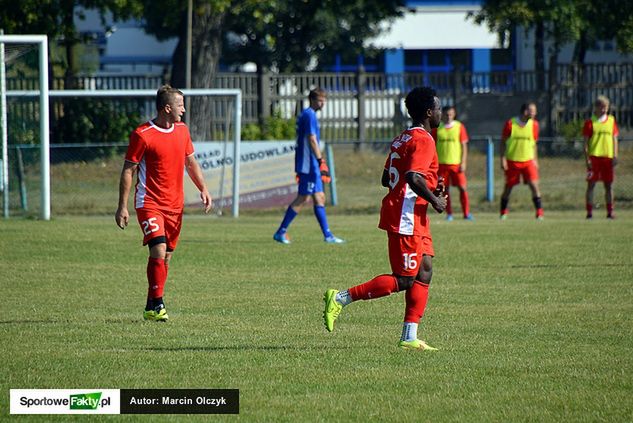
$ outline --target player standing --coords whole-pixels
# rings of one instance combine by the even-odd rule
[[[596,182],[602,180],[604,184],[607,213],[607,218],[611,219],[615,218],[613,211],[614,199],[613,192],[614,168],[617,164],[618,150],[618,139],[619,131],[614,116],[608,114],[610,102],[606,96],[598,96],[594,103],[594,113],[590,119],[586,120],[583,129],[583,135],[585,139],[584,147],[587,169],[587,181],[586,202],[587,218],[591,220],[593,212],[593,192]]]
[[[437,129],[433,129],[432,134],[436,141],[436,145],[439,164],[439,168],[438,175],[445,181],[447,194],[446,220],[453,221],[452,209],[450,195],[450,185],[454,185],[458,188],[460,195],[460,201],[462,209],[463,218],[467,220],[474,220],[469,207],[469,199],[466,187],[467,183],[465,174],[467,166],[468,144],[468,135],[465,126],[462,122],[455,120],[456,110],[454,106],[445,106],[442,110],[442,121]]]
[[[325,208],[325,198],[323,182],[331,182],[329,169],[322,156],[320,146],[320,130],[316,112],[322,109],[326,102],[326,92],[319,88],[313,88],[308,95],[309,107],[303,110],[297,121],[297,139],[295,155],[295,170],[298,180],[298,195],[288,207],[280,226],[273,236],[274,240],[283,244],[291,244],[286,232],[290,224],[311,197],[314,205],[313,210],[321,229],[326,243],[338,244],[346,241],[333,235],[329,228]]]
[[[325,305],[324,318],[326,329],[331,332],[335,321],[343,308],[354,301],[380,298],[404,290],[406,303],[403,328],[399,346],[404,349],[436,350],[417,338],[418,324],[425,311],[432,274],[432,259],[434,253],[427,210],[429,203],[439,214],[446,208],[446,197],[442,186],[438,186],[438,163],[435,142],[430,133],[431,129],[439,126],[441,115],[440,102],[434,90],[428,87],[419,87],[412,90],[404,100],[413,125],[395,138],[392,142],[380,183],[390,189],[382,201],[379,228],[387,231],[389,255],[392,273],[380,275],[366,282],[343,291],[328,289],[324,296]]]
[[[519,184],[521,177],[531,190],[533,203],[536,210],[536,219],[543,220],[543,211],[538,181],[539,179],[537,153],[537,144],[539,133],[539,125],[535,118],[537,112],[536,103],[530,102],[522,105],[520,111],[520,116],[510,119],[505,123],[502,133],[500,157],[501,157],[501,166],[505,173],[505,187],[501,197],[500,214],[501,219],[507,219],[509,198],[513,187]]]
[[[163,300],[164,287],[168,274],[169,262],[176,247],[181,229],[184,203],[183,184],[185,169],[193,182],[199,190],[206,212],[210,211],[212,199],[207,189],[200,167],[194,156],[194,151],[188,127],[180,120],[185,111],[183,93],[166,84],[158,90],[156,98],[157,117],[139,126],[131,135],[120,179],[118,208],[115,215],[115,221],[122,230],[127,226],[129,219],[127,203],[132,184],[134,173],[138,172],[134,201],[138,221],[144,234],[143,245],[149,246],[149,255],[147,267],[148,291],[146,307],[143,316],[145,320],[166,321],[168,317]]]

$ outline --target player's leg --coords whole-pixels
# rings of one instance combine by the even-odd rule
[[[520,174],[514,162],[508,161],[507,164],[507,170],[505,170],[505,177],[506,181],[503,193],[502,192],[500,203],[500,217],[503,221],[503,219],[507,218],[508,211],[508,207],[510,195],[514,186],[520,182]]]
[[[438,172],[438,181],[441,177],[445,183],[447,198],[447,203],[445,211],[446,215],[446,221],[453,221],[452,209],[452,205],[450,193],[451,178],[449,168],[450,170],[450,165],[440,164]]]
[[[527,182],[532,194],[532,199],[535,209],[536,217],[538,220],[542,219],[544,214],[543,211],[541,197],[539,187],[538,180],[531,180]]]
[[[508,207],[510,195],[514,186],[515,185],[510,185],[506,182],[503,193],[502,192],[500,203],[500,218],[504,220],[507,216],[508,212]]]
[[[607,218],[610,219],[616,218],[613,212],[614,208],[613,195],[613,186],[612,182],[610,182],[604,181],[605,197],[607,212]]]
[[[290,244],[290,241],[287,235],[287,231],[291,223],[311,196],[314,188],[307,175],[299,174],[298,195],[288,207],[285,213],[281,223],[278,229],[273,236],[274,240],[283,244]]]
[[[150,255],[147,268],[147,276],[149,285],[148,296],[144,317],[146,320],[161,321],[167,321],[168,317],[163,300],[164,287],[167,279],[166,253],[167,245],[164,238],[153,238],[148,244]]]
[[[155,320],[154,304],[155,300],[158,296],[162,297],[162,291],[166,277],[165,262],[166,250],[167,250],[165,226],[165,219],[163,213],[155,210],[141,209],[137,209],[137,219],[144,235],[143,241],[143,245],[147,245],[149,249],[149,254],[146,273],[148,285],[147,300],[144,315],[145,320]]]
[[[406,291],[405,298],[406,303],[402,334],[400,339],[399,346],[404,349],[429,350],[437,350],[424,342],[418,339],[418,329],[419,323],[423,315],[427,304],[429,287],[432,277],[432,261],[433,253],[432,241],[430,237],[421,237],[419,250],[422,256],[422,261],[417,275],[410,288]]]
[[[450,193],[450,183],[447,182],[446,187],[447,202],[445,211],[446,213],[446,220],[450,222],[454,220],[453,214],[452,211],[452,203]]]
[[[587,220],[592,218],[593,204],[593,194],[596,182],[590,179],[587,181],[586,200],[586,212],[587,212],[586,216]]]
[[[393,273],[379,275],[370,280],[342,291],[338,291],[334,289],[328,289],[324,296],[325,305],[324,318],[326,329],[331,332],[335,321],[338,317],[342,308],[355,301],[377,299],[399,291],[409,289],[418,271],[419,256],[417,251],[416,236],[406,236],[394,233],[388,233],[389,257]]]
[[[614,199],[613,188],[614,174],[613,159],[603,159],[602,164],[603,168],[601,174],[602,174],[605,192],[605,197],[607,212],[607,218],[612,219],[616,217],[613,212],[614,208]]]
[[[542,220],[544,215],[542,206],[541,195],[539,187],[539,176],[538,169],[533,161],[529,161],[523,165],[522,176],[528,185],[532,194],[532,199],[535,209],[535,216],[538,220]]]
[[[470,209],[469,198],[467,190],[467,185],[465,173],[459,170],[459,167],[456,172],[453,176],[453,184],[458,188],[460,197],[460,202],[462,209],[463,218],[469,220],[473,220],[472,214],[470,213]]]
[[[325,206],[326,200],[322,180],[318,174],[314,182],[314,191],[312,196],[314,205],[313,210],[322,232],[325,243],[337,244],[344,243],[344,240],[333,235],[329,228],[329,226]]]

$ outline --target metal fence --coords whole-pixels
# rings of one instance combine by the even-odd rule
[[[98,214],[112,214],[117,206],[118,194],[118,185],[126,144],[85,144],[53,145],[50,150],[51,164],[51,202],[53,215]],[[584,192],[586,188],[584,160],[581,141],[570,142],[560,139],[544,139],[539,142],[541,189],[546,210],[584,210]],[[339,205],[341,209],[377,210],[383,193],[378,187],[388,143],[368,143],[359,150],[356,144],[348,142],[335,144],[334,155],[338,175]],[[38,215],[40,198],[39,147],[30,144],[10,147],[9,156],[11,181],[9,188],[10,207],[11,215]],[[469,146],[468,184],[474,212],[498,210],[498,198],[502,190],[504,181],[497,156],[493,159],[494,177],[493,184],[495,195],[493,203],[486,202],[486,153],[489,138],[493,141],[498,155],[499,137],[472,137]],[[616,170],[615,194],[616,198],[616,208],[633,208],[633,139],[625,139],[620,143],[620,162]],[[512,210],[531,210],[530,196],[526,187],[517,187],[513,194],[510,206]],[[349,175],[349,169],[356,167],[361,156],[369,164],[359,174]],[[598,185],[595,192],[595,199],[598,207],[604,204],[602,187]]]
[[[594,98],[601,93],[611,98],[613,112],[622,131],[633,131],[633,64],[602,65],[556,65],[544,73],[517,71],[490,72],[416,73],[393,74],[357,72],[341,73],[254,74],[238,73],[218,73],[212,88],[236,88],[242,91],[242,125],[259,124],[272,115],[285,119],[294,119],[302,108],[307,106],[307,94],[312,87],[319,86],[327,90],[329,95],[328,106],[322,111],[320,119],[324,138],[331,142],[368,142],[385,140],[408,120],[403,99],[412,87],[426,85],[435,87],[444,104],[456,104],[462,109],[470,109],[478,122],[489,120],[497,126],[499,107],[490,107],[490,98],[496,99],[506,107],[516,107],[504,103],[509,98],[540,100],[542,127],[551,135],[559,135],[570,122],[575,125],[590,115]],[[155,89],[164,82],[161,76],[103,76],[99,77],[77,77],[70,85],[80,89],[109,89],[124,88]],[[36,105],[31,101],[24,99],[9,102],[9,113],[28,131],[36,113]],[[36,81],[25,78],[14,78],[7,81],[9,90],[36,89]],[[51,120],[53,128],[65,115],[63,106],[54,105]],[[52,83],[52,89],[65,89],[69,82],[62,78],[55,78]],[[52,142],[73,142],[77,140],[63,138],[63,132],[52,136]],[[16,133],[14,144],[25,142],[27,137]],[[123,139],[95,139],[91,141],[123,141]],[[221,138],[221,134],[210,134],[211,139]],[[502,110],[504,115],[517,112],[513,110]]]

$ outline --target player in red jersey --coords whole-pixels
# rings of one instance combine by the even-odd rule
[[[594,104],[594,113],[590,119],[586,120],[583,129],[583,135],[585,139],[584,149],[587,168],[587,181],[586,202],[587,218],[591,220],[593,209],[593,193],[596,182],[602,180],[604,184],[607,214],[607,218],[611,219],[615,217],[613,210],[614,199],[613,192],[614,168],[617,164],[618,152],[618,140],[619,130],[614,116],[608,114],[610,102],[606,96],[598,96]]]
[[[381,183],[390,190],[382,201],[379,228],[387,231],[389,255],[392,273],[380,275],[371,280],[343,291],[328,289],[324,295],[325,306],[324,317],[326,329],[331,332],[335,321],[343,307],[354,301],[380,298],[395,292],[406,291],[405,297],[406,303],[402,335],[399,344],[402,349],[435,350],[417,338],[417,328],[426,306],[432,273],[432,259],[434,253],[427,212],[429,204],[440,214],[445,209],[447,200],[443,185],[438,183],[438,159],[434,140],[429,131],[439,125],[441,116],[440,101],[431,87],[417,87],[407,95],[405,103],[413,125],[393,140],[383,173]]]
[[[158,90],[156,98],[157,117],[139,126],[131,135],[120,179],[118,208],[115,215],[115,221],[122,230],[128,225],[129,217],[127,203],[132,184],[134,173],[138,173],[134,202],[138,221],[144,234],[143,245],[149,246],[149,256],[147,268],[148,289],[147,302],[143,316],[145,320],[166,321],[168,317],[163,300],[164,287],[168,274],[169,262],[176,247],[181,229],[184,203],[183,182],[185,169],[193,182],[200,191],[201,199],[207,213],[210,209],[212,200],[205,183],[200,167],[195,158],[193,146],[188,128],[181,120],[185,110],[183,92],[166,85]]]

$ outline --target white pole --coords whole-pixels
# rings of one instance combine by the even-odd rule
[[[234,130],[234,152],[233,181],[233,193],[232,216],[236,219],[239,215],[239,200],[240,168],[241,162],[240,149],[241,135],[240,130],[241,126],[242,106],[242,96],[241,91],[238,91],[235,97],[236,104],[235,107]]]
[[[49,145],[50,141],[49,124],[49,96],[48,73],[48,47],[47,38],[45,35],[40,43],[39,49],[40,61],[39,59],[40,71],[40,127],[41,149],[41,168],[42,172],[41,187],[41,219],[48,221],[51,217],[50,179],[50,150]]]
[[[3,191],[3,214],[4,218],[9,218],[9,187],[8,164],[8,142],[7,119],[6,83],[5,52],[5,47],[4,42],[0,42],[0,84],[1,98],[0,102],[2,111],[0,119],[0,124],[2,127],[2,179],[1,184]],[[3,35],[3,31],[0,31],[0,35]]]

